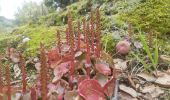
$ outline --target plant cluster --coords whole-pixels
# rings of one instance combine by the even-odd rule
[[[93,13],[91,13],[91,18],[88,22],[83,18],[83,25],[81,28],[81,23],[79,20],[77,23],[77,27],[76,31],[74,31],[71,14],[71,12],[68,13],[68,24],[65,33],[65,39],[61,38],[61,31],[57,31],[56,35],[57,37],[57,46],[47,52],[45,48],[44,43],[40,43],[40,65],[37,69],[37,78],[36,82],[32,86],[28,86],[27,78],[29,78],[26,71],[25,67],[26,64],[21,54],[19,54],[19,60],[18,62],[21,69],[22,75],[22,88],[23,89],[19,88],[19,93],[21,94],[20,98],[23,99],[25,98],[25,95],[29,93],[31,100],[36,100],[41,98],[43,100],[84,100],[104,100],[111,99],[113,95],[115,82],[116,78],[112,58],[109,54],[105,53],[101,48],[101,31],[100,14],[99,9],[96,9],[95,18]],[[8,96],[8,100],[11,100],[11,95],[17,91],[13,92],[14,87],[10,83],[11,79],[9,65],[6,68],[6,76],[5,80],[7,81],[5,85],[8,89],[0,91],[2,95],[1,96]],[[9,48],[8,52],[8,59],[12,60],[11,55],[11,51]]]

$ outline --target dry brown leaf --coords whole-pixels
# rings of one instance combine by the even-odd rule
[[[78,95],[78,93],[74,90],[72,91],[66,91],[64,96],[64,100],[75,100]]]
[[[115,65],[115,69],[122,70],[124,70],[128,67],[127,64],[128,61],[124,61],[121,59],[113,59],[114,65]]]
[[[169,75],[166,73],[164,73],[164,75],[160,77],[157,78],[155,82],[156,83],[163,87],[170,87],[170,75]]]
[[[152,75],[145,73],[140,73],[138,74],[137,75],[137,76],[144,79],[149,82],[152,82],[156,80],[156,79],[157,78]]]
[[[138,94],[133,88],[125,86],[126,85],[120,84],[122,85],[119,85],[120,90],[121,90],[127,93],[133,97],[134,97],[134,98],[138,96]]]
[[[119,97],[120,95],[120,99],[118,100],[138,100],[138,99],[133,97],[126,93],[122,92],[120,92]]]
[[[160,87],[153,85],[149,85],[151,86],[145,86],[142,91],[142,93],[149,93],[153,99],[154,98],[155,98],[164,93],[164,92]]]
[[[170,63],[170,56],[164,55],[160,55],[160,59],[165,63]]]

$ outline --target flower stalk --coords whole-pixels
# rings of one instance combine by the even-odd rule
[[[26,79],[27,75],[26,72],[25,61],[22,55],[20,53],[20,64],[19,64],[21,68],[22,76],[22,92],[25,93],[26,93],[27,80]]]
[[[42,100],[47,100],[47,92],[48,94],[47,87],[47,71],[48,73],[47,66],[47,61],[46,57],[45,48],[43,44],[41,42],[40,47],[40,56],[41,68],[40,73],[41,79],[40,77],[41,83],[41,92]]]
[[[90,23],[90,27],[91,39],[92,37],[91,42],[92,47],[92,51],[93,53],[95,48],[93,47],[95,46],[94,43],[95,37],[94,24],[94,18],[92,10],[91,13],[91,18]]]
[[[58,38],[57,42],[58,41],[57,45],[58,47],[59,53],[61,53],[61,38],[59,30],[57,30],[57,40]]]
[[[97,8],[96,13],[96,40],[97,38],[96,45],[96,56],[99,57],[100,57],[100,48],[101,50],[100,43],[100,39],[101,35],[100,37],[101,32],[100,19],[100,15],[99,8]]]
[[[78,45],[77,49],[80,50],[80,21],[77,22],[78,28],[78,33],[77,31],[78,35]]]

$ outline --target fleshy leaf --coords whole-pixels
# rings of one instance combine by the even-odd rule
[[[55,78],[54,76],[53,82],[55,82],[59,80],[63,75],[69,71],[69,66],[70,62],[67,62],[63,63],[59,64],[61,65],[56,66],[55,70],[54,68],[54,72]]]
[[[54,64],[60,60],[60,55],[59,55],[57,50],[55,48],[54,50],[50,50],[48,53],[48,61],[51,66],[49,67],[53,68],[57,67],[55,65],[57,64]]]
[[[109,68],[109,64],[101,63],[97,63],[95,66],[98,72],[105,75],[110,75],[111,73],[111,69]]]
[[[111,78],[111,80],[110,80],[104,85],[103,90],[105,94],[109,97],[112,97],[114,91],[115,85],[115,81],[116,79],[115,78]]]
[[[83,81],[79,84],[78,89],[78,93],[86,100],[105,100],[105,97],[103,92],[102,89],[101,85],[99,84],[97,80],[91,79],[87,79]]]

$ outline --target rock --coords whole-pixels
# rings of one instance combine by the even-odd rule
[[[23,39],[22,42],[24,43],[29,41],[31,39],[27,37]]]

